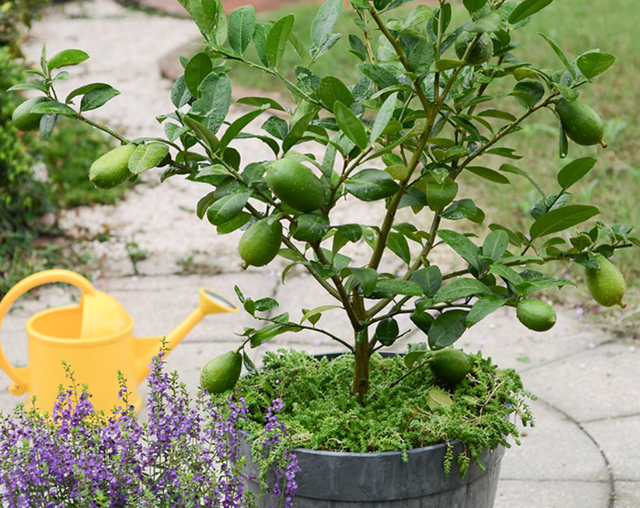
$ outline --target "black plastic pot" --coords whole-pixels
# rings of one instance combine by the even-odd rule
[[[301,470],[296,477],[298,488],[293,504],[294,508],[335,508],[339,507],[358,508],[491,508],[494,504],[504,447],[485,451],[481,458],[485,471],[472,462],[464,479],[460,477],[459,468],[454,464],[449,475],[445,475],[443,463],[447,448],[444,443],[408,451],[408,461],[403,461],[401,452],[359,453],[333,452],[299,449],[295,450]],[[241,445],[241,451],[247,458],[245,484],[247,489],[257,495],[260,490],[259,483],[252,478],[257,478],[257,468],[251,460],[250,445],[244,441]],[[269,494],[263,493],[259,508],[274,506],[274,501]],[[463,450],[463,445],[457,441],[453,442],[455,456]],[[325,355],[331,358],[338,355]],[[266,480],[274,481],[273,477]]]

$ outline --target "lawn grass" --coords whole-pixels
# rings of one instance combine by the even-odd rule
[[[597,110],[605,122],[605,139],[609,144],[608,150],[571,144],[569,157],[563,161],[558,158],[557,119],[551,111],[542,112],[525,125],[521,134],[508,141],[523,157],[521,167],[534,174],[548,195],[557,191],[556,175],[559,169],[574,158],[592,156],[600,159],[587,182],[581,182],[573,188],[574,202],[595,204],[601,211],[600,219],[607,223],[640,224],[640,208],[637,204],[640,187],[640,93],[636,84],[640,62],[640,53],[637,49],[637,27],[640,23],[640,11],[635,0],[557,0],[539,13],[529,25],[515,33],[516,42],[524,47],[516,54],[523,60],[538,62],[542,68],[561,69],[562,65],[553,51],[538,33],[544,33],[558,44],[571,60],[585,52],[596,48],[616,55],[617,61],[610,70],[591,84],[580,89],[581,98]],[[491,193],[491,210],[486,210],[488,223],[493,222],[490,217],[500,217],[500,222],[510,227],[527,230],[531,220],[528,214],[529,206],[540,197],[525,179],[512,178],[513,185],[507,189],[491,184],[476,186],[476,193]],[[321,76],[336,75],[348,83],[353,83],[360,77],[357,69],[358,59],[347,52],[348,46],[346,34],[354,32],[351,9],[345,8],[336,29],[344,35],[335,48],[320,58],[312,70]],[[622,317],[631,316],[622,322],[616,310],[599,313],[612,326],[624,328],[627,334],[638,335],[640,316],[634,324],[635,310],[640,302],[640,257],[634,248],[616,252],[616,263],[627,277],[629,306]],[[315,4],[291,7],[261,15],[263,20],[274,20],[293,11],[296,17],[295,32],[304,43],[310,43],[309,29],[319,6]],[[233,81],[269,92],[283,89],[278,82],[253,70],[237,67],[231,72]],[[555,274],[572,277],[578,283],[578,291],[563,291],[560,299],[577,306],[590,300],[581,280],[582,268],[573,265],[567,272]],[[302,62],[289,47],[280,65],[280,69],[291,69]],[[461,2],[453,2],[454,11],[453,24],[460,24],[466,15]],[[570,301],[566,300],[567,293],[573,294]],[[412,3],[403,9],[413,8]]]

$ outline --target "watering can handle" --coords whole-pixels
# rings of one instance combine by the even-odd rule
[[[0,303],[0,328],[3,319],[12,304],[21,296],[26,292],[38,286],[49,283],[56,282],[61,282],[68,283],[75,286],[80,289],[85,293],[92,296],[96,294],[96,290],[86,278],[74,272],[60,269],[53,269],[40,272],[31,275],[22,280],[9,290]],[[5,356],[0,345],[0,366],[9,376],[16,383],[10,386],[10,392],[14,395],[22,395],[27,389],[28,381],[25,376],[27,373],[27,368],[16,368],[11,365]]]

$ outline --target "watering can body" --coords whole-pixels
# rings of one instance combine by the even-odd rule
[[[80,305],[51,308],[29,318],[26,325],[28,341],[27,366],[18,368],[11,365],[0,348],[0,367],[14,380],[9,390],[16,396],[26,392],[35,397],[35,405],[41,410],[52,411],[60,386],[70,386],[63,364],[67,364],[78,386],[87,385],[94,408],[107,412],[124,403],[118,397],[120,389],[119,372],[126,381],[129,404],[139,410],[143,403],[136,387],[148,376],[151,358],[158,353],[164,337],[137,338],[133,336],[134,320],[115,299],[103,292],[96,290],[87,279],[76,273],[65,270],[47,270],[26,278],[11,289],[0,303],[0,322],[13,302],[26,291],[43,284],[53,282],[67,282],[83,290]],[[165,336],[165,347],[169,353],[206,314],[225,312],[238,312],[237,308],[225,299],[209,290],[201,288],[199,305],[178,327]]]

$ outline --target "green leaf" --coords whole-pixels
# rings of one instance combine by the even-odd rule
[[[311,122],[317,115],[317,111],[312,111],[299,119],[296,123],[292,125],[284,140],[283,141],[282,148],[285,153],[289,151],[289,149],[302,140],[307,128]]]
[[[400,187],[389,174],[382,170],[370,169],[365,169],[347,180],[345,184],[347,191],[363,201],[374,201],[388,197],[396,193]]]
[[[267,107],[270,109],[274,109],[280,111],[288,111],[275,100],[271,98],[261,97],[244,97],[235,101],[239,104],[243,104],[259,108],[263,108]]]
[[[258,371],[255,365],[244,350],[243,348],[242,352],[243,358],[243,362],[244,366],[248,373],[252,375],[258,373]]]
[[[410,319],[423,333],[428,334],[429,331],[434,321],[434,319],[432,315],[425,311],[420,311],[416,309],[410,315]]]
[[[30,112],[40,114],[57,114],[72,117],[76,116],[76,111],[72,108],[65,104],[55,101],[45,100],[47,101],[40,102],[31,108]]]
[[[368,78],[383,89],[399,84],[397,76],[393,71],[386,67],[381,65],[367,63],[358,65],[358,69]]]
[[[509,240],[509,236],[507,232],[503,230],[493,230],[485,239],[482,249],[482,255],[493,261],[496,261],[502,257],[508,248]]]
[[[332,76],[325,76],[321,80],[317,90],[317,96],[327,109],[333,112],[335,102],[339,101],[349,108],[354,102],[353,95],[342,81],[336,77]]]
[[[488,150],[485,153],[499,156],[511,159],[517,160],[522,159],[522,156],[515,154],[515,149],[502,147],[492,149]]]
[[[296,229],[293,235],[294,238],[301,241],[313,242],[320,241],[328,231],[330,225],[328,217],[325,215],[317,213],[305,213],[298,216]]]
[[[524,0],[513,10],[508,19],[509,23],[515,24],[529,17],[551,4],[553,0]]]
[[[399,326],[397,322],[394,318],[390,317],[381,320],[378,324],[375,331],[374,337],[384,346],[388,347],[392,345],[398,337],[399,333]]]
[[[231,48],[239,54],[243,54],[253,39],[256,27],[255,9],[253,5],[246,5],[235,9],[229,14],[229,35],[228,37]]]
[[[411,255],[408,243],[405,236],[400,233],[396,232],[390,232],[387,241],[387,247],[394,253],[406,264],[410,264],[411,260]]]
[[[499,224],[490,224],[489,227],[492,231],[500,230],[504,231],[508,234],[510,243],[517,247],[519,247],[522,245],[521,236],[524,237],[521,233],[516,233],[508,228]]]
[[[271,29],[271,25],[268,23],[257,23],[254,34],[254,44],[258,55],[263,65],[268,66],[269,64],[266,53],[266,44],[268,35]]]
[[[432,44],[430,40],[423,39],[419,39],[409,52],[407,56],[407,62],[410,70],[419,75],[427,74],[435,59],[435,52]]]
[[[431,388],[427,395],[427,406],[433,411],[439,407],[451,407],[454,403],[454,402],[450,395],[445,391],[439,388]]]
[[[492,109],[488,109],[478,113],[478,116],[485,117],[495,118],[512,122],[517,120],[515,116],[510,113],[504,111]]]
[[[106,88],[98,88],[90,91],[83,96],[80,106],[80,111],[84,112],[96,109],[100,107],[113,98],[120,94],[120,92],[112,87]]]
[[[201,97],[192,104],[191,113],[201,116],[205,118],[204,125],[214,134],[218,131],[228,113],[231,102],[231,86],[229,78],[226,74],[219,75],[215,73],[210,73],[202,82],[198,89],[201,93]]]
[[[182,119],[185,124],[191,129],[192,129],[198,138],[206,143],[210,150],[213,152],[217,151],[219,145],[219,141],[216,137],[214,133],[206,126],[200,122],[188,116],[184,116]]]
[[[535,221],[530,228],[531,240],[565,230],[583,222],[600,213],[599,209],[593,206],[579,205],[570,205],[562,208],[550,211]]]
[[[482,297],[475,302],[466,318],[465,322],[467,327],[471,327],[507,303],[507,299],[491,294]]]
[[[311,37],[312,43],[309,52],[311,56],[318,57],[317,53],[319,49],[326,44],[331,37],[340,15],[342,7],[342,0],[327,0],[319,9],[312,23],[311,30]]]
[[[437,302],[452,302],[459,299],[474,296],[484,295],[490,293],[490,291],[488,287],[477,279],[467,278],[461,278],[452,281],[440,289],[434,296],[434,300]]]
[[[453,59],[440,59],[437,63],[437,68],[439,72],[442,72],[460,67],[465,65],[465,61],[461,60]]]
[[[407,368],[411,369],[415,363],[423,357],[424,357],[427,352],[427,348],[426,343],[422,342],[423,343],[409,343],[407,346],[407,352],[404,357],[404,362]]]
[[[486,5],[487,1],[488,0],[463,0],[463,4],[471,16],[473,13],[479,10]]]
[[[434,321],[429,330],[428,337],[429,346],[431,350],[435,350],[442,349],[449,346],[458,340],[467,328],[465,323],[468,312],[463,310],[450,310],[439,315]]]
[[[375,143],[382,133],[393,117],[397,100],[397,93],[393,93],[386,99],[378,112],[371,129],[370,140],[371,144]]]
[[[351,272],[354,277],[362,288],[364,295],[368,297],[372,294],[375,289],[378,278],[378,274],[376,270],[372,268],[351,268]]]
[[[207,210],[207,217],[210,223],[216,225],[222,224],[236,217],[243,209],[251,195],[251,191],[247,190],[226,195],[215,201]]]
[[[179,0],[184,1],[183,5],[189,13],[202,33],[206,36],[210,34],[216,24],[217,20],[218,9],[221,9],[221,5],[219,1],[205,0]]]
[[[424,293],[425,296],[431,298],[437,293],[441,286],[442,282],[442,273],[438,266],[432,265],[428,267],[416,270],[411,273],[412,280],[418,284],[419,284]]]
[[[170,96],[172,103],[175,107],[179,109],[189,103],[193,96],[188,89],[185,82],[184,75],[182,75],[175,81],[172,87]]]
[[[569,188],[581,179],[593,168],[597,161],[597,159],[589,157],[583,157],[575,160],[563,167],[557,176],[557,181],[564,191]]]
[[[65,100],[65,103],[69,104],[75,97],[83,95],[94,90],[103,89],[114,89],[111,85],[104,83],[94,83],[85,85],[75,89],[68,94]]]
[[[236,138],[239,133],[252,121],[263,113],[267,109],[266,105],[265,107],[247,113],[234,121],[226,130],[220,141],[220,149],[224,150],[231,141]]]
[[[485,179],[494,183],[503,184],[511,184],[510,180],[506,177],[498,172],[489,168],[482,167],[476,166],[468,166],[465,170],[475,175]]]
[[[332,309],[341,308],[341,306],[337,305],[326,305],[324,306],[320,306],[310,310],[306,310],[303,315],[302,320],[301,318],[300,324],[304,323],[304,321],[309,320],[314,324],[318,320],[312,321],[315,316],[319,316],[323,313]]]
[[[368,140],[365,128],[361,120],[352,113],[347,106],[338,100],[333,104],[333,112],[338,125],[343,133],[361,149],[365,149],[368,143]]]
[[[503,20],[499,13],[495,12],[478,20],[474,22],[469,24],[466,28],[467,31],[475,33],[497,32],[501,29],[503,24]]]
[[[246,212],[241,212],[236,216],[232,219],[221,224],[216,227],[217,234],[222,235],[230,233],[237,230],[241,228],[245,225],[252,219],[252,215]]]
[[[215,190],[207,194],[198,201],[196,211],[198,218],[202,220],[207,210],[213,203],[216,199],[215,194]]]
[[[516,271],[509,267],[499,263],[493,263],[489,268],[489,273],[496,275],[515,285],[517,285],[523,282],[523,278]]]
[[[281,18],[272,26],[266,39],[265,52],[268,65],[275,68],[279,63],[285,51],[287,43],[295,22],[295,17],[292,13]]]
[[[251,347],[255,348],[271,340],[278,335],[291,331],[295,332],[300,331],[300,327],[293,326],[288,324],[274,323],[254,333],[251,337]]]
[[[594,52],[589,52],[582,55],[577,59],[577,65],[581,73],[588,79],[590,79],[604,72],[613,65],[616,59],[614,55],[607,53],[602,53],[598,51],[592,51]]]
[[[569,61],[562,49],[551,39],[543,33],[538,34],[543,37],[551,47],[575,81],[576,77],[575,70]]]
[[[438,236],[466,261],[475,268],[479,268],[479,249],[471,240],[462,234],[451,230],[438,230]]]
[[[414,282],[397,279],[379,279],[376,283],[376,291],[396,295],[400,294],[410,296],[423,296],[423,292],[419,285]]]
[[[74,49],[67,49],[59,52],[49,59],[47,67],[49,71],[66,66],[70,66],[79,64],[89,59],[89,55],[85,51]]]
[[[198,89],[202,82],[213,70],[213,64],[210,56],[205,52],[199,52],[192,57],[187,64],[184,71],[184,81],[189,91],[193,97],[199,98],[201,97],[201,93]]]
[[[448,179],[442,183],[432,180],[428,180],[426,183],[426,195],[429,208],[434,211],[440,211],[453,201],[458,191],[458,186],[452,179]]]
[[[152,143],[139,145],[129,159],[128,163],[129,171],[135,175],[140,174],[147,170],[158,166],[165,158],[169,152],[169,147],[163,143],[154,142]]]
[[[478,214],[478,209],[472,199],[465,198],[454,202],[445,209],[442,213],[442,218],[450,220],[470,219],[474,217]]]

